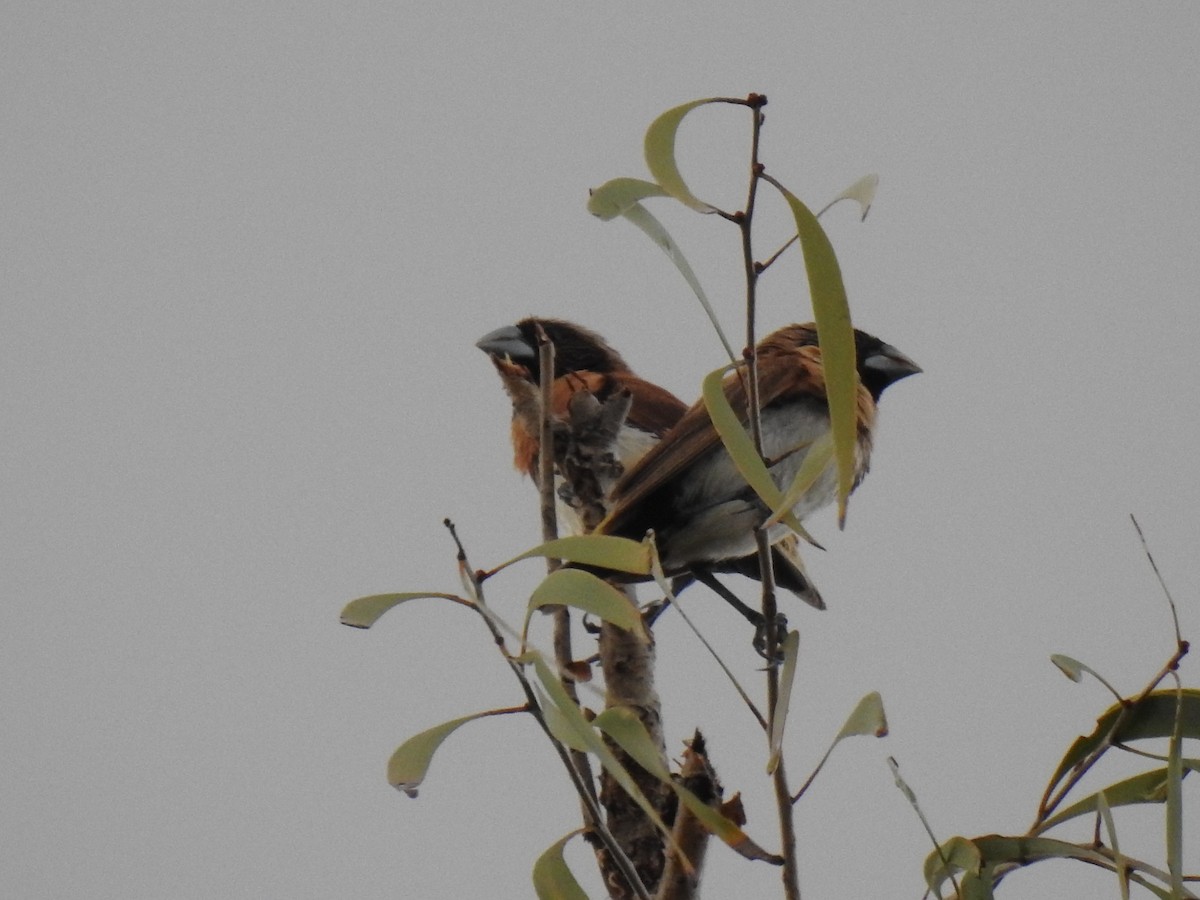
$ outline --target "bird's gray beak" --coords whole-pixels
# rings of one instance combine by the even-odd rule
[[[502,358],[510,358],[516,362],[533,363],[536,359],[537,349],[530,345],[516,326],[510,325],[492,331],[476,342],[477,347],[492,356]]]
[[[884,384],[890,384],[908,376],[923,372],[922,368],[906,355],[891,345],[885,343],[863,361],[863,368],[879,376]]]

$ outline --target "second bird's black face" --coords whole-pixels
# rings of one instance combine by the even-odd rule
[[[536,329],[539,324],[555,348],[555,378],[574,372],[590,371],[602,374],[629,370],[622,357],[597,334],[579,326],[562,320],[529,317],[513,325],[493,331],[478,342],[477,346],[497,357],[507,356],[529,371],[531,380],[540,381],[540,368]]]

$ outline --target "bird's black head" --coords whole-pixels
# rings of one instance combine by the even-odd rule
[[[876,402],[884,390],[898,380],[923,371],[916,363],[896,348],[865,332],[855,329],[857,364],[860,380]]]
[[[539,324],[555,348],[555,378],[576,371],[592,371],[606,374],[617,371],[627,371],[628,367],[620,355],[597,334],[583,327],[564,320],[528,317],[513,325],[503,327],[487,334],[476,343],[477,347],[497,359],[507,357],[529,371],[531,380],[537,382],[541,377],[536,329]]]

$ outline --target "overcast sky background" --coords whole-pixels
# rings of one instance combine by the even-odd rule
[[[457,590],[453,551],[440,520],[454,518],[477,567],[507,559],[538,539],[535,492],[510,469],[507,402],[475,339],[532,312],[575,319],[604,333],[640,372],[691,400],[722,351],[680,276],[635,228],[590,217],[585,191],[617,175],[644,176],[640,139],[658,112],[699,96],[768,94],[762,156],[769,169],[815,208],[869,171],[882,177],[877,203],[865,225],[844,205],[823,220],[840,257],[857,324],[903,349],[926,369],[885,396],[873,468],[840,534],[828,513],[810,524],[828,550],[808,557],[830,610],[784,606],[802,633],[802,663],[786,752],[798,784],[861,694],[882,690],[893,734],[843,744],[798,811],[805,897],[919,897],[927,840],[883,762],[895,754],[939,836],[1023,831],[1060,754],[1108,702],[1096,684],[1072,685],[1047,662],[1052,651],[1082,658],[1127,692],[1140,688],[1173,650],[1167,610],[1128,519],[1139,516],[1192,640],[1200,638],[1200,483],[1196,470],[1200,257],[1200,8],[1194,3],[535,3],[492,4],[26,4],[10,8],[1,40],[1,546],[0,895],[25,898],[530,897],[528,867],[578,816],[566,779],[531,722],[511,716],[473,724],[445,744],[417,801],[384,783],[385,760],[405,737],[448,718],[521,700],[478,620],[454,606],[413,603],[364,633],[337,624],[344,601],[385,590]],[[775,847],[762,736],[675,615],[657,629],[669,749],[702,726],[727,789],[745,792],[752,837]],[[680,135],[681,165],[699,196],[733,209],[743,198],[748,114],[716,106],[690,116]],[[731,330],[741,328],[736,232],[729,224],[662,202],[653,207],[685,249]],[[684,599],[739,673],[761,692],[744,623],[698,588]],[[1118,895],[1112,878],[1063,866],[1017,873],[1004,897]],[[776,897],[777,872],[714,847],[705,896]],[[797,255],[764,279],[762,329],[810,318]],[[1161,861],[1160,810],[1128,817],[1121,849]],[[537,565],[490,585],[495,608],[517,621]],[[759,256],[787,236],[783,204],[764,194]],[[1188,846],[1198,847],[1200,797],[1192,786]],[[573,846],[577,872],[595,889],[590,856]]]

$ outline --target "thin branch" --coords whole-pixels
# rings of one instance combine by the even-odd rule
[[[1168,602],[1172,618],[1177,645],[1184,643],[1182,638],[1176,605],[1169,591],[1152,555],[1145,537],[1140,525],[1132,513],[1130,517],[1137,532],[1145,554]]]

